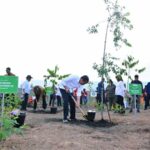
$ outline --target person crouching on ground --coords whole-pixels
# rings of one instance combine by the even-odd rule
[[[75,121],[76,119],[75,112],[76,114],[75,108],[75,104],[72,98],[71,97],[72,93],[75,88],[77,88],[77,101],[78,105],[80,104],[80,100],[81,92],[83,88],[83,85],[87,84],[89,81],[89,77],[86,75],[84,75],[80,77],[73,75],[72,75],[68,77],[64,79],[63,79],[59,85],[59,87],[63,100],[63,122],[65,123],[69,121],[67,120]],[[70,118],[68,118],[69,105],[68,107],[69,104],[70,106]]]

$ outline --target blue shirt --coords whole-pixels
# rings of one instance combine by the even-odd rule
[[[97,92],[99,95],[100,93],[101,95],[102,89],[104,93],[104,81],[103,83],[102,81],[98,83]]]

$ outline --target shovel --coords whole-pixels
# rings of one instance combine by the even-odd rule
[[[86,114],[85,113],[82,108],[78,105],[74,97],[70,94],[71,97],[76,105],[79,109],[82,114],[83,118],[86,118],[84,119],[88,120],[88,115]]]

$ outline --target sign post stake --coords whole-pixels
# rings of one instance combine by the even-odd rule
[[[4,94],[2,94],[2,98],[1,107],[2,112],[1,110],[1,116],[3,119],[4,109]]]
[[[134,102],[135,108],[134,112],[136,115],[136,95],[134,93]]]

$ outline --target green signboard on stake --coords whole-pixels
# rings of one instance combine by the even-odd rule
[[[16,76],[0,76],[0,93],[17,93],[18,91],[18,77]]]
[[[142,95],[142,88],[141,84],[129,84],[129,93],[132,95]]]

